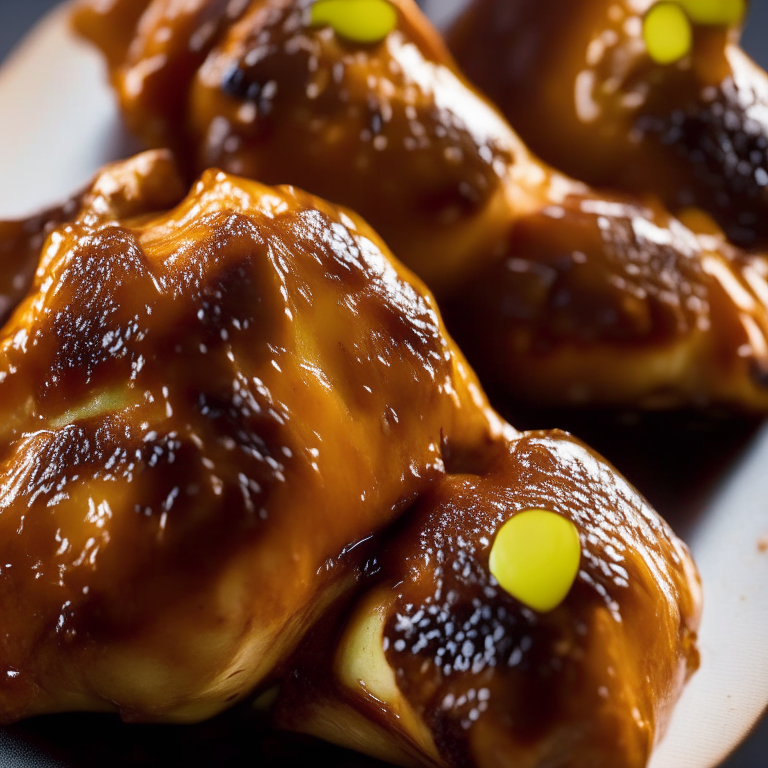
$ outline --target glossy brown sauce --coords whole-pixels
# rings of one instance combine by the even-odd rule
[[[677,634],[676,616],[666,628],[663,619],[647,634],[646,617],[662,618],[652,607],[666,590],[679,591],[675,566],[653,573],[657,596],[648,595],[644,570],[651,561],[659,563],[670,557],[669,542],[649,509],[638,508],[638,499],[625,484],[590,474],[588,456],[576,441],[551,439],[532,433],[519,443],[482,479],[467,476],[452,478],[445,484],[459,487],[464,498],[482,497],[482,504],[454,500],[459,493],[438,489],[423,524],[410,536],[408,549],[382,555],[388,581],[401,585],[384,634],[388,657],[396,670],[398,684],[428,721],[441,751],[456,755],[454,764],[474,764],[488,747],[484,741],[497,742],[511,761],[571,762],[586,765],[642,765],[649,757],[655,702],[635,701],[645,726],[627,722],[620,712],[632,696],[618,667],[639,653],[638,667],[659,675],[669,638]],[[568,599],[577,610],[559,609],[543,616],[522,607],[505,593],[491,577],[486,566],[492,540],[510,510],[530,507],[555,510],[577,523],[585,535],[580,577]],[[603,631],[604,612],[621,615],[631,642],[611,648],[615,639]],[[439,563],[434,569],[420,566],[426,552]],[[563,732],[563,723],[569,723],[567,737]]]
[[[210,171],[173,212],[118,220],[98,196],[48,238],[32,292],[6,326],[0,348],[0,398],[11,415],[0,436],[2,524],[8,533],[0,547],[5,621],[18,626],[2,644],[5,667],[23,671],[2,681],[23,692],[0,706],[4,719],[61,706],[46,682],[47,657],[64,637],[72,641],[72,670],[123,664],[147,641],[162,660],[174,641],[157,622],[162,607],[168,622],[203,622],[236,659],[254,624],[264,627],[262,640],[280,646],[314,615],[316,594],[333,595],[345,547],[370,536],[442,470],[441,451],[486,444],[500,425],[484,403],[472,375],[443,332],[431,298],[409,284],[367,227],[332,207],[317,208],[303,192],[269,190]],[[161,719],[166,695],[169,717],[184,719],[184,691],[146,693],[147,680],[134,691],[95,697],[116,701],[127,719]],[[221,683],[215,653],[198,683],[235,700],[256,681]],[[154,165],[151,182],[171,191],[179,185],[161,154],[129,161],[128,166]],[[239,592],[256,584],[271,596],[261,607],[240,602]],[[26,600],[39,606],[34,623],[19,610]],[[115,657],[92,658],[96,647],[112,648]],[[175,663],[192,665],[199,650]]]
[[[3,265],[3,270],[0,276],[0,321],[5,322],[26,294],[31,286],[38,260],[39,254],[46,237],[54,227],[71,217],[76,210],[79,201],[76,199],[60,207],[54,208],[39,215],[25,220],[0,222],[0,259]]]
[[[191,727],[125,725],[112,715],[60,715],[30,720],[7,729],[18,741],[76,768],[101,767],[106,759],[117,767],[165,768],[176,763],[196,768],[214,764],[245,768],[254,764],[273,768],[306,766],[309,761],[345,768],[379,768],[382,763],[299,734],[271,731],[266,718],[243,704],[210,721]],[[512,411],[521,426],[565,424],[596,446],[634,481],[649,490],[651,503],[683,534],[696,521],[704,493],[720,478],[753,435],[758,423],[707,419],[691,414],[677,416],[671,429],[669,415],[626,418],[617,421],[615,416],[595,413],[582,416],[566,413],[524,412],[518,407]],[[660,429],[667,429],[663,442],[658,439]]]
[[[340,630],[356,632],[351,610],[365,594],[427,556],[419,595],[428,601],[443,560],[462,578],[449,590],[456,618],[435,627],[473,619],[468,606],[482,619],[483,652],[470,662],[466,646],[444,637],[445,664],[458,674],[451,691],[476,690],[473,674],[488,677],[488,716],[446,721],[435,707],[433,684],[390,651],[388,662],[429,735],[429,744],[411,744],[418,755],[434,742],[444,764],[488,763],[486,743],[549,743],[552,728],[584,733],[584,755],[616,753],[609,734],[620,724],[626,765],[640,765],[697,656],[694,641],[700,608],[695,571],[684,546],[611,468],[580,443],[557,432],[520,435],[494,415],[468,366],[445,333],[432,298],[360,219],[293,188],[270,188],[210,170],[174,208],[164,212],[161,197],[175,197],[180,185],[166,153],[149,153],[105,170],[82,199],[80,210],[48,236],[32,288],[0,336],[0,394],[11,415],[1,435],[0,556],[0,597],[6,629],[1,641],[0,717],[9,722],[45,712],[116,709],[129,722],[190,722],[212,716],[279,679],[284,684],[276,718],[287,729],[304,728],[291,701],[317,706],[348,699],[332,669]],[[491,585],[486,556],[495,531],[511,514],[540,505],[571,518],[583,537],[582,578],[550,625]],[[604,663],[615,665],[618,692],[607,709],[560,682],[551,688],[554,705],[520,718],[506,687],[535,685],[539,671],[524,664],[517,684],[494,670],[502,656],[529,645],[557,666],[556,650],[584,631],[591,652],[574,652],[574,670],[596,685]],[[606,728],[583,731],[568,701]],[[399,742],[397,723],[384,712],[370,718]],[[403,638],[388,624],[383,647],[400,651]],[[643,722],[627,718],[624,695],[636,701]],[[412,592],[404,590],[402,617],[419,608]],[[611,663],[613,642],[628,647]],[[637,601],[627,578],[647,597]],[[653,626],[653,643],[639,628]]]
[[[642,18],[652,3],[605,0],[560,0],[544,4],[531,0],[475,0],[448,35],[449,46],[472,81],[493,99],[534,152],[563,171],[596,186],[658,196],[674,212],[698,206],[715,219],[735,244],[763,249],[768,245],[768,118],[768,77],[738,46],[738,28],[695,25],[691,55],[672,65],[656,65],[649,57],[642,39]]]

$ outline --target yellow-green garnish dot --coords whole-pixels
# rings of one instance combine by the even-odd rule
[[[351,41],[364,44],[372,44],[382,41],[396,28],[398,20],[397,10],[388,0],[316,0],[311,9],[311,22],[313,26],[330,26],[340,36]]]
[[[669,2],[662,2],[652,7],[645,16],[643,29],[643,33],[648,52],[655,62],[665,65],[674,63],[685,57],[691,51],[693,39],[691,23],[686,13],[680,5]]]
[[[740,24],[746,15],[746,0],[677,0],[695,24],[719,26],[732,26]]]
[[[574,524],[566,518],[547,510],[531,509],[514,515],[498,532],[490,553],[490,571],[503,589],[522,603],[541,613],[549,612],[561,604],[571,590],[579,570],[581,551],[579,534]]]

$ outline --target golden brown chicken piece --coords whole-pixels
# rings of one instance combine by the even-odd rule
[[[339,742],[338,728],[350,727],[344,742],[375,755],[414,765],[495,765],[494,750],[530,755],[531,767],[567,749],[586,759],[620,749],[626,766],[642,766],[696,660],[695,635],[700,613],[700,586],[687,550],[615,471],[577,441],[560,433],[519,434],[497,417],[445,331],[430,295],[390,254],[374,232],[355,215],[292,188],[272,188],[210,170],[172,210],[157,210],[164,196],[174,197],[180,186],[167,153],[145,154],[104,171],[72,220],[54,229],[46,241],[32,289],[0,334],[0,593],[0,722],[67,710],[117,710],[127,720],[189,722],[211,716],[263,685],[286,677],[293,652],[305,637],[332,682],[303,696],[311,676],[285,694],[299,699],[283,723]],[[503,592],[488,573],[488,551],[501,525],[527,507],[573,521],[577,553],[565,603],[550,614],[537,613]],[[332,623],[359,582],[367,592],[337,644]],[[369,696],[383,697],[384,715],[368,726]],[[476,715],[464,706],[476,683],[483,682]],[[429,647],[414,635],[430,615]],[[535,684],[541,704],[521,707]],[[347,709],[336,699],[337,685],[347,685]],[[397,719],[390,708],[415,715]]]
[[[685,406],[706,407],[716,402],[764,412],[768,404],[768,260],[746,254],[716,236],[696,235],[650,200],[646,206],[628,198],[602,199],[570,195],[562,203],[522,217],[506,242],[504,258],[485,268],[442,306],[449,327],[488,387],[511,389],[527,399],[552,404],[625,406],[631,403],[653,409]]]
[[[697,206],[707,212],[738,245],[768,249],[768,77],[738,46],[740,26],[694,23],[691,53],[672,63],[657,63],[649,54],[643,34],[643,16],[658,0],[556,0],[544,3],[533,0],[475,0],[449,33],[449,45],[469,77],[500,106],[503,112],[535,153],[565,172],[594,185],[659,196],[674,212]],[[738,9],[742,0],[721,0],[721,14],[728,5]]]
[[[67,210],[71,215],[76,211],[77,200],[68,204],[46,211],[40,215],[17,221],[0,221],[0,323],[6,321],[13,310],[24,297],[31,286],[41,247],[48,232],[58,224],[67,218]]]
[[[191,176],[213,166],[267,183],[291,183],[357,210],[385,239],[399,257],[436,290],[455,284],[475,266],[475,254],[490,250],[511,226],[509,211],[539,205],[547,184],[530,189],[536,200],[528,204],[529,189],[507,183],[511,174],[524,171],[527,152],[495,110],[475,97],[448,65],[449,57],[437,33],[410,0],[400,2],[399,28],[382,45],[362,46],[339,38],[331,28],[311,26],[309,0],[258,0],[248,3],[220,3],[204,0],[187,3],[159,0],[151,3],[136,28],[126,57],[111,63],[112,78],[128,125],[148,146],[171,147],[185,160]],[[113,20],[131,0],[114,0],[104,12],[101,2],[85,2],[75,18],[79,30],[109,52],[127,45],[106,35]]]
[[[268,182],[291,182],[355,209],[374,225],[404,262],[425,280],[448,311],[449,326],[482,374],[514,394],[549,403],[660,406],[723,404],[759,411],[768,409],[765,371],[768,366],[768,293],[762,261],[749,259],[714,237],[702,238],[662,211],[633,199],[599,195],[539,164],[492,106],[475,93],[456,70],[433,29],[410,0],[397,0],[397,27],[377,44],[354,43],[327,25],[313,25],[309,0],[253,0],[249,3],[180,2],[153,1],[134,30],[114,24],[126,0],[116,0],[106,9],[91,0],[80,5],[77,26],[106,49],[129,51],[111,61],[112,78],[129,124],[149,143],[172,145],[192,169],[215,165]]]
[[[304,632],[347,583],[355,545],[383,528],[443,472],[444,456],[479,455],[504,434],[515,434],[491,412],[470,370],[444,333],[432,299],[359,218],[291,188],[273,189],[210,171],[176,208],[154,215],[120,216],[106,198],[95,194],[73,222],[53,230],[45,246],[32,290],[3,330],[0,345],[0,602],[0,723],[63,710],[117,710],[128,720],[195,721],[217,713],[250,692],[284,662]],[[119,186],[143,165],[145,188],[173,190],[180,185],[166,156],[146,155],[104,174],[99,182],[116,198],[129,199],[133,191]]]
[[[286,728],[303,731],[405,766],[541,768],[564,765],[574,768],[643,768],[666,726],[679,684],[698,666],[695,644],[700,598],[688,552],[623,479],[611,472],[582,444],[567,435],[530,433],[511,443],[482,476],[459,474],[445,477],[417,503],[407,522],[369,564],[363,579],[365,590],[332,640],[329,657],[315,643],[284,690],[277,720]],[[529,507],[554,510],[575,523],[582,541],[581,571],[565,602],[550,613],[538,613],[507,594],[489,572],[489,552],[501,526]]]

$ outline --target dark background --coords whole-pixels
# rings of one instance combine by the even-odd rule
[[[59,0],[0,0],[0,63],[24,34],[44,12],[58,4]],[[750,20],[743,38],[744,48],[764,67],[768,68],[768,0],[752,0]],[[768,764],[768,721],[758,729],[754,735],[722,768],[766,768]],[[13,768],[5,766],[0,763],[1,768]]]

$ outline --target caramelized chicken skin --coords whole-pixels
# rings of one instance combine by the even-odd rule
[[[152,215],[122,216],[100,196],[94,196],[71,223],[54,229],[46,243],[32,290],[3,330],[0,345],[0,545],[0,722],[47,712],[114,709],[130,720],[193,721],[218,713],[275,673],[311,623],[346,585],[354,545],[384,527],[443,472],[443,456],[482,451],[511,431],[490,411],[470,370],[445,334],[431,298],[359,218],[291,188],[269,188],[210,170],[177,207]],[[142,165],[146,188],[179,188],[165,156],[149,154],[107,172],[113,197],[131,198],[131,189],[116,190]]]
[[[128,122],[147,142],[171,144],[193,169],[213,164],[269,182],[291,182],[356,209],[377,228],[402,260],[428,283],[446,309],[449,326],[483,376],[514,394],[548,403],[661,406],[724,404],[762,412],[768,407],[765,372],[768,359],[768,294],[763,265],[712,236],[703,238],[652,204],[616,195],[600,195],[538,163],[493,107],[467,85],[426,20],[410,0],[397,0],[398,26],[378,44],[360,44],[344,38],[327,25],[312,26],[309,0],[257,0],[220,6],[210,2],[180,4],[154,0],[138,25],[127,55],[111,64],[113,80]],[[78,26],[103,46],[109,18],[120,13],[121,0],[114,0],[105,22],[91,0],[80,7]]]
[[[696,235],[651,201],[644,205],[631,198],[600,199],[590,196],[568,196],[563,202],[520,218],[505,245],[504,257],[464,283],[463,289],[442,305],[448,326],[487,386],[510,390],[529,400],[552,404],[624,406],[631,403],[652,409],[725,403],[763,413],[768,403],[768,261],[730,246],[718,236]]]
[[[692,53],[668,65],[652,60],[643,37],[643,16],[658,0],[559,0],[543,3],[532,0],[475,0],[449,33],[449,45],[469,77],[499,105],[514,127],[537,154],[560,169],[591,184],[658,196],[674,212],[697,206],[714,218],[732,241],[744,246],[768,249],[768,76],[738,47],[739,26],[694,23]],[[720,6],[740,6],[738,0],[722,0]]]
[[[460,354],[446,335],[432,298],[359,217],[293,188],[271,188],[211,170],[175,208],[157,211],[160,192],[172,196],[179,183],[166,153],[149,153],[105,170],[75,218],[50,232],[32,289],[0,334],[0,399],[6,414],[0,434],[0,723],[47,712],[116,709],[127,720],[189,722],[208,717],[302,665],[293,652],[304,639],[331,676],[294,710],[307,715],[282,724],[334,739],[334,726],[350,722],[360,750],[415,765],[495,765],[494,750],[542,757],[574,745],[580,755],[602,755],[619,744],[627,764],[640,767],[696,659],[695,635],[700,609],[699,583],[686,549],[613,469],[578,442],[557,432],[521,435],[494,414]],[[488,572],[487,552],[499,526],[525,508],[538,506],[574,521],[581,543],[581,573],[562,606],[549,615],[537,614],[501,591]],[[483,634],[483,652],[496,661],[519,645],[520,667],[504,673],[466,663],[471,651],[457,648],[437,604]],[[430,672],[402,650],[428,651],[397,618],[421,606],[436,622],[431,640],[455,656]],[[351,679],[351,702],[368,712],[370,693],[414,718],[355,719],[333,699]],[[488,715],[478,711],[477,730],[463,728],[460,693],[474,684],[487,678]],[[341,649],[327,625],[361,589]],[[541,683],[544,706],[517,720],[530,684]],[[564,683],[537,679],[546,666],[568,670]],[[530,678],[528,653],[545,665]],[[441,714],[450,689],[457,708]]]
[[[83,209],[97,205],[105,212],[109,210],[116,216],[133,216],[162,209],[178,202],[184,195],[183,186],[175,170],[169,153],[159,154],[153,155],[151,164],[144,155],[114,166],[107,166],[94,180],[88,188],[61,205],[24,220],[12,221],[0,221],[0,322],[5,322],[21,300],[25,297],[32,285],[41,250],[47,236],[55,227],[73,220]],[[166,166],[168,170],[161,170],[161,166]]]
[[[311,653],[284,689],[278,720],[284,727],[307,732],[405,766],[477,766],[481,768],[565,766],[576,768],[639,768],[646,765],[655,742],[664,732],[679,685],[699,664],[694,642],[699,612],[699,594],[688,552],[623,479],[607,469],[589,449],[565,434],[530,433],[509,444],[482,476],[461,474],[444,477],[420,500],[402,527],[368,565],[362,578],[365,588],[323,664]],[[501,526],[530,506],[554,510],[576,524],[582,543],[581,569],[567,600],[550,613],[538,613],[507,594],[489,572],[489,552]]]
[[[138,26],[126,58],[112,65],[112,78],[128,124],[149,146],[171,146],[196,173],[212,166],[269,183],[291,183],[357,210],[385,239],[397,255],[436,290],[456,283],[474,266],[470,251],[489,250],[508,229],[511,198],[523,209],[528,191],[506,183],[517,156],[522,162],[528,154],[495,109],[475,98],[447,63],[450,59],[437,33],[409,0],[400,3],[399,26],[382,45],[362,46],[339,38],[331,28],[310,26],[311,0],[263,0],[225,5],[203,0],[188,4],[180,17],[177,2],[153,1]],[[106,21],[97,13],[100,3],[85,3],[76,17],[79,30],[102,45]],[[206,36],[203,50],[196,46],[212,22],[203,20],[218,10],[217,34]],[[120,12],[121,0],[115,0],[106,19]]]

